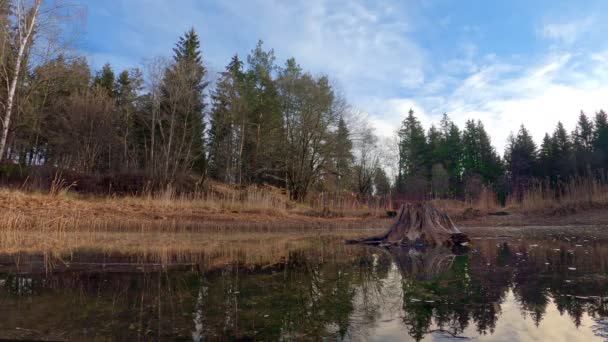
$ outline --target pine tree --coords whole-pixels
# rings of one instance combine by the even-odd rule
[[[119,134],[122,139],[123,150],[122,157],[122,163],[127,170],[132,166],[131,162],[135,162],[139,159],[137,153],[144,150],[140,145],[143,141],[137,141],[134,134],[136,121],[135,114],[137,110],[138,92],[142,88],[143,80],[141,72],[136,68],[130,71],[126,70],[120,73],[115,83],[115,88],[113,92],[116,97],[116,102],[117,108],[120,114],[120,121],[116,124],[120,131]]]
[[[461,191],[461,177],[463,172],[462,167],[462,139],[460,130],[457,125],[450,120],[447,114],[444,114],[440,124],[440,126],[442,137],[442,142],[439,154],[450,179],[449,190],[453,196]]]
[[[205,107],[204,96],[208,83],[205,79],[207,71],[202,62],[199,38],[195,31],[191,29],[180,38],[174,49],[174,63],[166,70],[161,91],[161,102],[160,109],[163,122],[160,126],[167,131],[160,135],[164,140],[162,144],[163,163],[162,167],[165,180],[171,180],[180,172],[187,171],[191,169],[202,175],[205,171],[205,152],[204,135],[205,127],[203,114]]]
[[[427,146],[427,140],[422,126],[418,119],[414,116],[414,112],[411,108],[408,115],[404,120],[401,128],[398,133],[400,141],[399,146],[400,153],[399,160],[399,173],[405,177],[419,175],[426,176],[428,163]]]
[[[538,172],[539,176],[553,180],[554,180],[557,175],[555,171],[555,165],[556,163],[555,158],[554,143],[550,135],[546,133],[543,139],[538,155]]]
[[[115,97],[116,95],[115,91],[116,87],[116,83],[114,71],[109,63],[106,63],[102,68],[97,74],[93,81],[94,86],[104,90],[109,97]]]
[[[434,126],[436,125],[431,125],[428,131],[427,136],[428,147],[427,166],[430,170],[434,165],[439,164],[443,165],[445,161],[446,156],[444,154],[444,138],[441,132]]]
[[[274,50],[264,51],[263,42],[260,40],[247,58],[248,69],[246,73],[248,116],[244,145],[243,158],[243,177],[250,182],[268,182],[279,185],[285,185],[277,183],[277,179],[282,179],[284,175],[279,170],[284,169],[285,153],[282,142],[285,137],[283,119],[280,106],[281,100],[278,95],[277,88],[273,75],[276,70]]]
[[[242,62],[236,54],[220,76],[217,86],[212,95],[212,108],[210,120],[209,141],[209,174],[212,178],[231,183],[239,181],[239,173],[240,149],[241,127],[240,123],[245,113],[243,90],[244,75]]]
[[[587,174],[591,170],[593,159],[593,123],[588,118],[585,113],[581,111],[577,125],[572,135],[576,163],[577,169],[577,173],[581,175]]]
[[[569,136],[562,123],[558,121],[558,123],[552,137],[554,157],[556,162],[557,177],[563,180],[566,180],[574,174],[576,170],[572,143]]]
[[[386,173],[383,168],[379,167],[375,170],[374,181],[375,195],[380,196],[386,196],[390,195],[391,191],[391,186],[390,181]]]
[[[480,120],[477,124],[477,129],[480,153],[480,173],[487,183],[495,183],[503,173],[503,165],[500,157],[491,143],[491,140]]]
[[[516,137],[510,136],[509,141],[505,155],[506,166],[510,177],[512,186],[520,190],[521,190],[530,185],[537,169],[536,163],[537,155],[537,148],[531,136],[525,127],[522,124]]]
[[[476,122],[472,120],[467,120],[462,136],[462,158],[463,182],[466,188],[465,193],[466,197],[473,198],[481,191],[482,183],[496,185],[503,174],[503,167],[502,162],[495,149],[491,144],[491,141],[481,121]]]
[[[350,133],[343,116],[339,117],[336,133],[336,140],[334,152],[335,158],[335,170],[337,178],[337,188],[339,191],[350,188],[352,170],[354,157],[352,152],[353,144],[350,138]]]
[[[594,153],[595,167],[601,169],[608,170],[608,117],[606,113],[602,110],[596,113],[594,124],[593,143]]]

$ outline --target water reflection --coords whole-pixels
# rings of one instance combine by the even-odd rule
[[[567,340],[601,340],[608,337],[608,243],[602,240],[564,239],[561,235],[533,239],[488,239],[474,240],[470,251],[464,254],[444,249],[424,250],[392,249],[352,246],[347,253],[329,258],[321,254],[302,251],[292,253],[286,263],[253,269],[235,265],[202,272],[194,265],[174,270],[138,267],[88,271],[22,272],[19,267],[5,268],[0,275],[0,338],[17,338],[67,340],[221,340],[225,339],[288,340],[431,340],[470,338],[505,341],[538,339]]]

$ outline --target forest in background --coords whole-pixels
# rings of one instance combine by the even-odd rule
[[[51,185],[59,181],[83,192],[139,194],[150,189],[164,189],[168,184],[184,192],[201,191],[209,180],[239,186],[267,184],[284,189],[293,200],[304,200],[313,193],[345,194],[364,202],[374,199],[418,200],[444,198],[472,201],[489,191],[502,202],[523,197],[526,191],[540,185],[558,195],[572,179],[582,178],[604,180],[604,171],[608,165],[608,125],[606,113],[600,110],[591,118],[581,112],[577,126],[570,133],[560,122],[538,147],[524,126],[510,138],[502,156],[493,146],[482,122],[470,120],[461,129],[445,114],[438,124],[425,129],[412,111],[405,113],[401,127],[395,127],[396,137],[393,146],[385,147],[363,115],[353,111],[327,75],[316,75],[303,69],[294,58],[278,64],[272,49],[266,49],[261,40],[244,59],[236,54],[218,75],[210,74],[204,58],[204,48],[193,28],[178,39],[170,59],[159,57],[148,59],[142,67],[117,71],[108,63],[100,70],[92,71],[85,58],[70,52],[63,28],[68,16],[65,8],[46,8],[42,0],[35,0],[26,8],[10,0],[0,4],[0,113],[2,128],[0,139],[1,177],[5,183]],[[396,171],[386,172],[389,161],[398,161]]]

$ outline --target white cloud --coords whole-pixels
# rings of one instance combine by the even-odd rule
[[[443,97],[421,98],[418,102],[405,98],[385,101],[384,106],[375,105],[380,111],[387,114],[372,122],[382,134],[388,135],[389,127],[395,127],[405,115],[410,106],[418,111],[427,129],[430,121],[438,121],[442,112],[447,111],[452,119],[462,127],[465,121],[469,119],[481,120],[490,134],[499,153],[503,152],[509,133],[517,131],[520,125],[524,124],[530,131],[538,144],[546,132],[552,132],[559,120],[570,130],[574,129],[580,110],[584,111],[591,116],[600,109],[608,107],[608,52],[582,56],[575,56],[565,54],[547,57],[545,61],[535,66],[528,67],[497,62],[485,66],[462,81],[460,85]],[[369,108],[373,107],[372,101]]]
[[[573,43],[584,33],[590,30],[595,21],[593,15],[579,20],[562,22],[545,23],[540,31],[540,33],[543,37],[563,43],[569,44]]]

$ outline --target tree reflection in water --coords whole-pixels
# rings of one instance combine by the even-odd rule
[[[533,240],[507,240],[487,239],[474,241],[471,251],[459,255],[448,249],[417,250],[352,246],[342,255],[326,256],[317,252],[301,251],[292,253],[286,263],[252,269],[234,265],[201,273],[195,267],[179,270],[144,272],[138,271],[27,273],[12,270],[0,274],[0,311],[6,314],[0,322],[0,338],[43,338],[80,340],[92,338],[119,340],[213,340],[225,337],[264,340],[316,340],[320,339],[367,340],[382,334],[383,338],[422,340],[430,336],[492,338],[506,308],[517,307],[520,316],[509,316],[509,320],[531,320],[537,328],[546,320],[553,324],[547,313],[554,310],[568,317],[581,334],[587,332],[606,337],[607,298],[608,244],[598,241],[579,243],[550,238]],[[595,327],[587,323],[595,318]],[[532,331],[522,331],[523,338]]]

